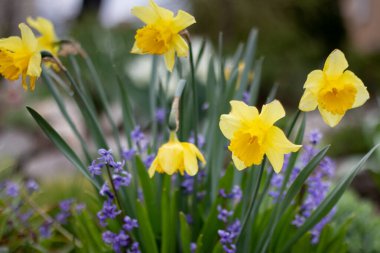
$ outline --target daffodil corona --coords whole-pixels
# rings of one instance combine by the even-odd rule
[[[57,56],[59,47],[57,43],[59,40],[55,32],[54,26],[51,21],[41,17],[38,17],[35,19],[28,17],[27,22],[29,25],[40,33],[40,37],[38,37],[39,50],[42,50],[47,51],[51,53],[56,56]]]
[[[222,132],[225,137],[230,140],[229,150],[232,152],[232,159],[237,169],[242,170],[253,165],[259,165],[266,154],[272,166],[276,173],[280,172],[282,168],[284,160],[284,154],[298,151],[301,145],[295,145],[288,140],[281,129],[275,126],[274,123],[285,116],[284,109],[279,101],[275,100],[268,104],[264,105],[260,114],[256,107],[246,105],[243,101],[231,101],[230,103],[232,108],[230,113],[221,115],[219,125]]]
[[[135,37],[135,42],[131,52],[138,54],[151,54],[164,55],[166,65],[168,70],[172,71],[175,61],[175,54],[179,57],[187,57],[189,48],[186,42],[179,33],[196,22],[193,16],[186,12],[181,10],[179,10],[176,16],[170,10],[160,7],[152,0],[150,0],[150,6],[141,6],[132,8],[132,13],[147,25],[137,31]]]
[[[183,142],[179,142],[175,132],[171,132],[169,141],[161,146],[158,151],[158,153],[148,171],[150,177],[153,177],[155,172],[164,173],[171,175],[179,171],[182,176],[185,172],[189,175],[193,176],[197,174],[198,170],[198,166],[197,157],[205,165],[205,160],[203,156],[196,146],[191,143]]]
[[[21,33],[21,37],[14,36],[0,40],[0,74],[9,80],[17,80],[22,75],[22,84],[24,89],[28,90],[27,76],[30,79],[29,88],[33,91],[35,87],[35,82],[41,73],[41,55],[38,49],[38,41],[29,27],[22,22],[19,26]]]
[[[344,55],[340,50],[336,49],[330,54],[326,60],[323,70],[313,70],[308,76],[304,86],[305,90],[299,104],[299,109],[303,111],[311,111],[318,108],[324,121],[331,127],[336,126],[340,121],[346,112],[347,110],[361,106],[369,99],[369,93],[363,83],[353,72],[346,70],[348,66],[348,63]]]

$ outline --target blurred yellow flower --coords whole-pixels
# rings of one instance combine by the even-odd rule
[[[243,101],[230,101],[231,107],[231,113],[221,115],[219,126],[224,136],[231,141],[228,148],[232,153],[232,159],[237,169],[242,170],[253,165],[260,165],[265,155],[267,156],[275,172],[279,173],[282,168],[284,160],[284,154],[298,151],[301,145],[295,145],[288,140],[282,130],[274,125],[274,123],[285,116],[285,112],[280,102],[277,100],[263,106],[260,115],[256,107],[246,105]]]
[[[30,28],[22,22],[19,26],[21,33],[21,37],[14,36],[0,40],[0,74],[9,80],[17,80],[22,75],[22,84],[24,89],[28,91],[27,77],[29,77],[29,88],[33,91],[35,87],[35,82],[41,73],[41,55],[38,49],[38,43],[36,38]]]
[[[171,175],[179,171],[183,175],[185,171],[188,175],[193,176],[197,174],[198,170],[198,166],[197,157],[205,165],[205,160],[203,156],[196,146],[191,143],[185,142],[179,142],[175,132],[171,132],[169,141],[161,146],[158,151],[158,153],[151,165],[148,171],[150,177],[153,177],[155,172],[161,173],[165,173]]]
[[[332,127],[336,126],[344,115],[347,110],[361,106],[369,99],[369,93],[363,83],[353,72],[346,70],[348,66],[348,63],[344,55],[340,50],[336,49],[330,54],[326,60],[323,70],[315,70],[310,72],[304,85],[305,90],[299,104],[299,109],[303,111],[310,111],[315,110],[317,106],[326,124]]]
[[[142,28],[137,30],[135,37],[135,42],[131,52],[138,54],[151,54],[164,55],[166,66],[169,71],[172,71],[175,61],[175,53],[179,57],[187,57],[189,48],[186,42],[179,33],[196,22],[194,17],[185,11],[179,10],[176,16],[170,10],[160,7],[152,0],[150,0],[150,6],[141,6],[132,8],[132,13],[147,25]]]
[[[29,17],[27,19],[27,23],[33,28],[39,32],[41,36],[39,37],[38,38],[39,50],[49,51],[51,53],[56,56],[57,56],[59,48],[58,44],[57,43],[59,40],[55,32],[54,26],[50,20],[41,17],[37,17],[36,19]]]

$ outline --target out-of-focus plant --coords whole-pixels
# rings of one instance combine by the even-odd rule
[[[115,73],[119,97],[109,98],[88,54],[75,42],[66,40],[54,42],[61,46],[58,55],[69,58],[69,69],[51,52],[43,50],[41,54],[43,60],[54,64],[42,67],[42,78],[81,146],[83,157],[76,153],[38,112],[28,106],[28,111],[49,138],[90,182],[99,194],[96,200],[101,206],[90,224],[101,226],[103,245],[96,251],[137,252],[303,252],[306,247],[310,252],[345,251],[344,237],[346,226],[338,227],[328,224],[334,212],[334,207],[354,177],[374,150],[374,148],[333,187],[328,186],[333,168],[325,154],[330,147],[316,148],[319,136],[313,133],[310,146],[306,145],[298,153],[304,138],[306,115],[298,110],[288,122],[278,121],[286,116],[285,108],[275,98],[275,88],[269,95],[260,112],[256,107],[263,59],[255,60],[257,30],[252,30],[245,46],[239,46],[232,60],[227,78],[223,48],[223,36],[219,38],[218,53],[209,60],[206,84],[202,86],[196,76],[205,46],[205,42],[197,53],[193,51],[189,34],[180,30],[194,23],[191,15],[180,11],[175,18],[172,12],[162,8],[150,1],[150,7],[136,7],[133,12],[148,25],[137,32],[134,52],[153,54],[150,77],[149,98],[145,106],[149,108],[149,122],[142,127],[134,117],[133,99],[129,93],[130,84],[123,74]],[[331,108],[334,95],[349,109],[357,96],[356,79],[344,79],[342,86],[335,74],[333,78],[328,77],[322,93],[313,89],[320,103],[328,95],[328,104]],[[66,108],[62,93],[69,91],[79,108],[90,137],[96,148],[89,146],[87,140],[78,130]],[[177,74],[181,80],[174,97],[169,94],[167,85],[158,73],[159,59],[156,54],[166,54],[167,76]],[[8,60],[9,66],[18,70],[17,58],[11,48],[0,48],[0,52],[6,52],[7,58],[0,58],[0,65]],[[115,144],[110,148],[110,140],[100,122],[97,108],[101,108]],[[122,122],[117,122],[111,110],[111,103],[122,108]],[[83,84],[81,76],[86,70],[91,74],[93,89]],[[330,60],[326,71],[342,70],[340,62]],[[173,57],[186,55],[188,46],[188,62],[178,60],[175,65]],[[87,244],[77,245],[79,250],[90,251]],[[329,111],[336,116],[341,118],[341,111]],[[85,68],[79,68],[78,61],[83,61]],[[227,115],[230,100],[233,108]],[[304,87],[309,89],[310,79]],[[282,128],[274,125],[277,121]],[[223,135],[231,141],[228,147],[227,139]]]

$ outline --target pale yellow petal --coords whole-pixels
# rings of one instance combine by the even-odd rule
[[[302,111],[311,111],[315,110],[318,104],[317,97],[311,91],[307,90],[306,89],[302,97],[301,98],[299,105],[299,109]]]
[[[150,6],[152,7],[155,12],[159,17],[160,18],[164,20],[169,20],[173,19],[174,14],[173,13],[173,12],[169,10],[159,6],[152,0],[150,0]]]
[[[206,163],[206,161],[203,155],[195,145],[191,143],[182,143],[185,144],[193,151],[191,152],[194,152],[196,156],[202,163],[204,166]]]
[[[329,79],[334,79],[338,78],[342,73],[343,75],[344,70],[348,68],[348,63],[343,53],[343,52],[338,49],[335,49],[327,58],[324,66],[323,71]]]
[[[50,20],[41,17],[37,17],[37,19],[34,19],[30,17],[27,18],[27,23],[33,28],[37,30],[42,36],[46,37],[47,40],[51,41],[55,41],[57,36],[56,36],[54,28],[54,26]]]
[[[236,168],[240,171],[246,168],[248,167],[244,164],[244,162],[242,161],[237,157],[233,155],[232,154],[232,159],[234,164]]]
[[[318,107],[319,110],[323,120],[324,120],[325,123],[331,127],[333,127],[337,125],[340,121],[344,115],[345,114],[333,114],[327,111],[320,107]]]
[[[4,39],[0,39],[0,48],[3,48],[9,50],[13,52],[17,51],[21,49],[23,45],[22,46],[22,41],[20,37],[14,36],[12,36]]]
[[[179,10],[176,17],[174,18],[173,22],[174,30],[172,31],[176,32],[179,32],[185,29],[196,22],[194,17],[185,11]]]
[[[243,120],[250,121],[258,117],[258,112],[257,108],[253,106],[249,106],[243,102],[242,101],[232,100],[231,102],[230,100],[231,110],[230,114],[240,120]]]
[[[315,93],[319,93],[317,92],[325,85],[324,76],[323,72],[320,70],[314,70],[308,74],[307,79],[305,82],[304,87],[304,89],[309,90]]]
[[[159,150],[157,156],[159,165],[165,173],[171,175],[177,171],[178,170],[179,170],[183,162],[183,149],[180,143],[167,143],[162,146]]]
[[[176,50],[172,49],[170,50],[164,54],[165,62],[167,68],[171,73],[172,71],[174,66],[175,60],[175,51]]]
[[[188,54],[189,48],[187,43],[186,42],[180,35],[176,34],[175,34],[173,38],[173,43],[178,57],[186,57]]]
[[[138,18],[143,22],[146,24],[151,24],[156,22],[159,18],[159,16],[154,9],[150,6],[139,6],[132,8],[131,13]]]
[[[33,52],[36,51],[38,43],[36,38],[32,31],[26,24],[22,23],[18,25],[21,32],[21,35],[22,41],[29,51]]]
[[[144,54],[141,49],[137,47],[137,43],[135,42],[133,45],[132,50],[131,48],[131,53],[138,54]]]
[[[360,106],[364,104],[369,98],[369,94],[367,90],[367,87],[363,84],[362,80],[357,77],[353,72],[346,70],[348,71],[345,71],[341,78],[342,78],[341,81],[346,84],[346,83],[350,83],[353,84],[357,91],[357,94],[356,94],[354,103],[351,108],[355,108]]]
[[[283,154],[285,154],[298,151],[301,147],[303,145],[298,145],[294,144],[288,140],[283,131],[279,128],[275,126],[272,126],[268,131],[266,137],[265,143],[263,144],[265,147],[265,152],[266,154],[267,150],[272,150],[274,149]]]
[[[27,76],[26,73],[23,73],[22,76],[22,86],[25,91],[29,90],[28,89],[28,85],[27,82],[26,78],[27,80]]]
[[[278,174],[282,169],[284,161],[284,153],[278,152],[278,150],[274,148],[269,148],[271,149],[267,150],[266,154],[270,163],[272,166],[275,172]]]
[[[35,85],[37,77],[31,76],[29,78],[30,86],[30,90],[33,91],[34,91],[35,87]]]
[[[219,126],[223,134],[227,139],[231,139],[233,136],[234,132],[240,128],[241,126],[241,121],[236,116],[229,114],[224,114],[220,116]]]
[[[277,100],[275,100],[263,106],[259,118],[264,122],[269,125],[272,125],[277,121],[285,116],[285,111],[283,107],[279,101]]]
[[[27,75],[37,77],[39,77],[41,73],[41,54],[39,53],[35,53],[30,59],[28,64]]]
[[[184,149],[183,148],[184,160],[184,164],[185,170],[188,175],[193,176],[197,174],[198,170],[198,165],[196,155],[191,148],[187,145],[183,145]]]
[[[151,179],[154,175],[156,170],[157,170],[158,163],[157,156],[153,161],[148,171],[149,176]]]

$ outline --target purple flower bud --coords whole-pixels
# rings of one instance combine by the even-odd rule
[[[319,143],[322,137],[322,133],[317,129],[313,129],[315,130],[310,131],[309,136],[309,140],[311,144],[315,145]]]
[[[116,205],[113,204],[111,200],[108,200],[104,202],[102,210],[97,213],[98,218],[102,226],[106,225],[105,221],[106,221],[107,218],[113,219],[117,218],[115,217],[121,213],[121,211],[117,209]]]
[[[48,222],[45,222],[45,223],[41,225],[39,229],[40,235],[43,238],[50,238],[52,233],[51,226],[52,224]]]
[[[99,148],[98,153],[101,157],[100,156],[99,160],[105,163],[109,164],[114,161],[114,158],[112,154],[112,150],[110,149],[108,150],[104,149],[100,149]]]
[[[190,244],[190,249],[191,253],[195,253],[197,248],[197,244],[193,242],[191,243]]]
[[[248,106],[250,102],[250,93],[248,91],[244,91],[242,98],[243,102],[247,104]]]
[[[25,186],[29,194],[31,194],[39,189],[39,185],[38,184],[35,180],[31,179],[28,179],[25,184]]]
[[[11,181],[7,181],[9,182],[6,182],[5,191],[6,191],[6,195],[10,196],[11,197],[17,197],[19,194],[20,189],[19,185]]]
[[[233,215],[233,211],[228,211],[227,209],[223,209],[220,205],[218,205],[217,210],[218,210],[218,214],[217,218],[222,221],[226,223],[227,223],[229,217]]]
[[[155,114],[156,119],[159,123],[163,123],[165,119],[166,115],[166,109],[164,108],[157,108]]]
[[[136,154],[136,150],[132,148],[133,149],[124,149],[122,153],[123,158],[127,161],[131,160]]]
[[[81,213],[86,207],[86,204],[84,203],[78,203],[75,207],[75,209],[77,213]]]
[[[101,196],[105,196],[109,198],[109,199],[113,199],[114,197],[107,183],[105,182],[99,192]]]
[[[139,143],[143,140],[144,140],[145,137],[142,131],[141,132],[141,128],[138,124],[131,133],[131,137],[132,139],[135,143]]]
[[[92,161],[92,162],[90,166],[88,166],[88,169],[90,173],[92,176],[97,175],[101,175],[102,173],[102,169],[104,165],[103,163],[97,163],[97,160],[96,160]]]
[[[128,216],[127,215],[124,219],[125,224],[123,225],[123,229],[127,231],[129,231],[133,230],[133,229],[138,227],[138,221],[135,219],[133,219]]]
[[[114,169],[114,173],[121,173],[123,170],[124,164],[125,166],[125,161],[120,162],[120,161],[117,162],[111,161],[109,165]]]
[[[113,175],[112,177],[114,185],[116,191],[120,189],[121,186],[129,186],[129,185],[131,181],[131,174],[125,171],[124,170],[122,174],[125,176],[119,175]]]
[[[68,199],[61,201],[59,204],[61,210],[67,212],[69,212],[74,201],[73,199]]]
[[[154,160],[155,156],[154,154],[151,154],[147,156],[144,160],[144,164],[146,168],[149,168]]]
[[[127,250],[127,253],[141,253],[140,249],[139,248],[139,243],[137,242],[133,242],[130,249]]]
[[[107,244],[113,244],[116,236],[116,234],[110,231],[106,231],[102,233],[102,237],[103,241]]]

